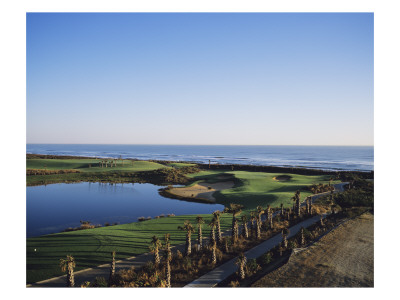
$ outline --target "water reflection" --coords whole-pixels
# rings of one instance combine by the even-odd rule
[[[69,227],[76,227],[80,225],[80,220],[90,221],[94,224],[116,223],[123,223],[136,222],[139,217],[154,217],[162,214],[166,215],[171,213],[177,215],[210,213],[216,210],[222,210],[224,206],[217,204],[210,204],[189,202],[166,198],[159,195],[158,190],[163,187],[147,184],[131,183],[120,184],[82,182],[71,184],[54,184],[43,186],[37,186],[27,187],[27,237],[59,232]]]

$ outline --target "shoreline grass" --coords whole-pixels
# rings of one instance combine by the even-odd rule
[[[195,224],[196,215],[184,215],[171,217],[91,229],[53,234],[27,239],[27,282],[31,283],[57,276],[62,275],[59,266],[59,259],[68,255],[72,255],[76,258],[77,270],[92,267],[109,262],[110,252],[115,250],[117,254],[117,260],[149,252],[148,246],[153,235],[163,238],[164,233],[171,233],[171,241],[173,245],[185,243],[185,234],[176,228],[187,220]],[[229,178],[235,182],[234,188],[213,193],[217,203],[225,205],[232,203],[244,204],[245,208],[243,213],[247,213],[258,205],[277,207],[282,203],[286,206],[292,206],[291,198],[297,189],[302,189],[302,199],[312,193],[304,191],[305,186],[317,183],[327,183],[331,176],[324,174],[311,176],[295,174],[289,174],[292,178],[287,181],[277,181],[272,178],[283,174],[279,173],[255,172],[220,168],[216,170],[203,170],[199,172],[185,174],[189,184],[196,181],[217,182]],[[129,163],[124,162],[124,166],[117,164],[117,168],[89,168],[88,164],[96,159],[49,159],[43,160],[27,159],[27,167],[38,169],[77,169],[83,172],[77,173],[27,176],[27,185],[63,182],[89,181],[112,182],[138,182],[134,180],[148,180],[149,177],[134,177],[138,174],[151,176],[161,169],[176,170],[185,167],[194,167],[183,164],[164,164],[157,162],[134,161]],[[232,220],[231,214],[223,214],[221,222],[223,231],[231,227]],[[203,232],[204,236],[209,234],[208,226],[204,226]],[[211,220],[212,215],[202,215],[207,222]]]

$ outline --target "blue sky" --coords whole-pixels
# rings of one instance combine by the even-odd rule
[[[47,14],[27,13],[27,143],[103,143],[136,144],[214,144],[253,145],[373,145],[373,14],[306,14],[302,13],[290,14],[245,13],[227,14]]]

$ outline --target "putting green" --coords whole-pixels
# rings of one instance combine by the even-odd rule
[[[118,259],[120,259],[141,254],[149,251],[148,247],[152,236],[156,234],[161,240],[166,232],[171,234],[171,241],[173,245],[185,243],[185,233],[176,229],[188,218],[194,225],[196,215],[169,217],[140,222],[50,235],[27,239],[27,282],[30,283],[61,275],[59,259],[72,254],[76,260],[78,270],[110,262],[110,252],[116,250]],[[222,170],[216,171],[204,171],[186,176],[197,182],[212,183],[231,180],[235,183],[234,187],[214,193],[217,203],[225,205],[236,203],[244,205],[246,214],[260,205],[265,207],[269,204],[273,207],[278,207],[282,203],[286,206],[292,206],[291,198],[297,189],[301,190],[302,199],[312,193],[303,190],[309,185],[320,183],[328,183],[329,176],[309,176],[290,174]],[[27,168],[38,169],[46,168],[51,170],[64,169],[76,169],[89,173],[116,171],[124,171],[133,172],[170,167],[181,167],[187,164],[174,163],[167,166],[152,162],[140,161],[124,161],[124,165],[119,161],[116,168],[101,168],[93,166],[89,169],[89,164],[98,164],[97,160],[83,159],[68,159],[64,160],[52,159],[27,159]],[[55,175],[29,176],[28,177],[64,179],[73,178],[80,174],[59,174]],[[231,225],[231,215],[225,213],[222,218],[222,229],[228,229]],[[288,175],[292,177],[288,180],[280,181],[273,178],[281,175]],[[207,226],[203,226],[204,236],[208,235],[209,231]],[[203,215],[207,224],[211,219],[211,215]]]

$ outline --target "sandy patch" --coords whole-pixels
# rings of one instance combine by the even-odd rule
[[[292,177],[288,175],[280,175],[272,178],[274,179],[272,180],[281,181],[289,181]]]
[[[234,185],[234,181],[226,181],[225,182],[211,183],[200,183],[189,187],[177,188],[173,188],[167,191],[170,193],[181,197],[190,198],[194,198],[206,200],[215,202],[215,198],[212,195],[214,192],[226,189],[231,189]]]
[[[370,287],[374,286],[374,217],[370,214],[365,214],[340,226],[325,236],[318,242],[306,250],[292,256],[287,264],[257,281],[251,286],[262,287]]]

